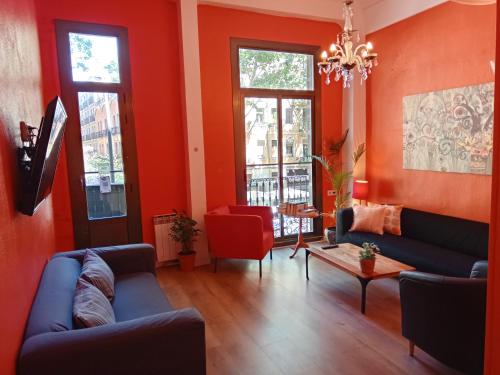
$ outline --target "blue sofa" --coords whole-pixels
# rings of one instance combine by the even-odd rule
[[[205,374],[205,343],[204,320],[195,309],[174,310],[166,298],[155,277],[155,251],[151,246],[144,244],[119,246],[92,249],[103,258],[115,274],[115,297],[112,304],[117,323],[77,330],[72,319],[73,298],[77,280],[80,274],[84,250],[60,253],[54,255],[45,268],[31,310],[18,360],[18,374],[58,375],[119,374]]]
[[[401,215],[401,222],[402,236],[387,234],[380,235],[362,232],[349,232],[353,222],[353,211],[351,207],[338,212],[337,219],[337,239],[338,243],[347,242],[360,245],[364,242],[373,242],[379,246],[383,255],[414,267],[419,271],[454,277],[469,277],[474,264],[478,261],[486,260],[488,256],[488,224],[447,216],[430,213],[407,208],[403,208]]]

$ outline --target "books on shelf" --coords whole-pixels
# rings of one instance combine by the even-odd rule
[[[293,203],[285,202],[280,204],[278,208],[278,212],[284,215],[291,216],[314,217],[318,216],[318,211],[314,207],[310,207],[305,203]]]

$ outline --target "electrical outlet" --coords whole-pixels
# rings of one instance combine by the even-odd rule
[[[332,197],[336,195],[334,190],[327,190],[327,196]]]

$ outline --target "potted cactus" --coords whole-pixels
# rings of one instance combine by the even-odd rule
[[[365,274],[372,274],[374,271],[376,258],[376,254],[380,254],[380,250],[376,244],[372,243],[364,242],[360,250],[359,255],[361,271]]]
[[[181,244],[181,251],[178,253],[181,271],[186,272],[192,271],[194,268],[196,252],[193,249],[193,243],[201,230],[196,228],[197,222],[183,213],[176,213],[176,215],[171,226],[169,234],[171,239]]]

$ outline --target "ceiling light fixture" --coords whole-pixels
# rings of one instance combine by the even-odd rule
[[[343,15],[345,22],[343,32],[337,35],[337,42],[330,45],[330,53],[323,51],[321,55],[321,60],[318,64],[320,75],[325,74],[325,82],[328,86],[331,82],[330,77],[331,73],[335,72],[335,81],[339,81],[343,77],[343,88],[349,88],[354,77],[353,71],[356,67],[361,77],[361,83],[368,78],[372,68],[378,64],[377,59],[378,54],[372,51],[373,47],[372,43],[361,44],[354,48],[353,38],[355,34],[359,44],[360,39],[358,30],[353,30],[352,24],[353,12],[352,8],[353,0],[343,0]]]

